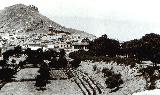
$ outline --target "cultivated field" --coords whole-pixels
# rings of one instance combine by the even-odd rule
[[[38,68],[25,68],[20,70],[16,73],[12,79],[12,81],[5,83],[1,83],[2,87],[0,91],[0,95],[130,95],[137,92],[145,91],[146,81],[143,76],[137,76],[141,73],[138,72],[138,68],[140,68],[140,65],[136,65],[134,68],[130,68],[130,66],[118,65],[116,63],[110,62],[112,63],[98,62],[91,62],[87,61],[89,62],[81,62],[80,66],[76,69],[58,69],[60,70],[54,69],[54,68],[50,70],[50,77],[49,82],[46,86],[44,91],[39,91],[35,85],[36,80],[35,80],[37,75],[39,75],[38,70],[40,69]],[[119,91],[111,92],[115,89],[114,88],[112,89],[106,88],[105,80],[106,80],[102,71],[105,67],[113,71],[118,74],[119,72],[122,76],[122,80],[123,78],[124,83],[120,85]],[[158,84],[157,87],[159,87]]]

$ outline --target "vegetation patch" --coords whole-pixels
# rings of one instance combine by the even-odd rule
[[[107,68],[105,68],[102,70],[102,74],[103,73],[105,78],[106,78],[105,82],[107,86],[107,88],[113,89],[111,91],[111,92],[115,92],[119,90],[120,89],[120,85],[123,84],[123,81],[121,77],[121,74],[116,74],[111,70]]]
[[[147,66],[146,68],[142,68],[138,71],[142,73],[140,74],[145,78],[146,82],[146,88],[147,90],[151,90],[156,89],[156,83],[155,82],[160,79],[160,73],[159,75],[160,71],[159,69],[155,69],[155,67],[151,66]]]

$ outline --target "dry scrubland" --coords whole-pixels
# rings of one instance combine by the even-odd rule
[[[137,65],[133,68],[131,70],[130,66],[118,65],[115,63],[109,62],[111,63],[100,62],[96,62],[92,63],[88,62],[82,62],[80,67],[77,69],[79,69],[86,73],[94,79],[97,83],[98,84],[102,87],[100,88],[103,89],[103,95],[130,95],[134,93],[134,92],[138,92],[143,91],[145,90],[146,80],[141,76],[135,76],[140,74],[138,72],[139,65]],[[106,68],[110,69],[117,74],[121,73],[120,74],[123,76],[121,77],[124,82],[124,84],[120,85],[120,89],[118,91],[110,93],[108,92],[111,92],[111,89],[106,88],[105,80],[106,78],[105,79],[103,72],[102,74],[102,70],[105,68]],[[96,70],[94,72],[93,67],[94,67],[96,66]]]
[[[117,64],[112,62],[108,63],[102,62],[94,62],[94,63],[89,61],[85,62],[83,61],[77,69],[77,71],[80,71],[87,75],[94,80],[94,81],[102,91],[101,95],[131,95],[136,92],[146,91],[146,81],[144,77],[142,76],[136,76],[141,74],[138,72],[138,68],[140,68],[140,65],[136,65],[134,68],[130,68],[130,66],[118,65]],[[50,83],[46,85],[46,90],[42,91],[38,91],[34,85],[35,85],[35,81],[30,80],[35,78],[38,74],[38,72],[37,74],[38,68],[24,68],[26,69],[22,69],[15,75],[16,82],[12,82],[5,84],[2,88],[0,92],[0,95],[57,95],[83,95],[82,91],[79,88],[76,83],[75,83],[73,78],[61,80],[60,79],[56,80],[50,80]],[[105,87],[107,87],[105,83],[106,78],[102,72],[103,68],[107,68],[114,72],[115,74],[119,74],[123,75],[121,77],[124,82],[125,83],[121,84],[119,90],[111,93],[110,92],[115,88],[111,89]],[[25,80],[25,81],[22,80],[26,79]]]

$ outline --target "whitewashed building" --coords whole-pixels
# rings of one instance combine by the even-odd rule
[[[81,41],[75,42],[72,43],[72,50],[74,51],[83,50],[88,51],[89,49],[88,50],[89,46],[89,42],[91,41],[87,38],[82,39]]]

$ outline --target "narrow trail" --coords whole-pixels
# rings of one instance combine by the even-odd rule
[[[70,70],[66,71],[66,74],[74,79],[75,82],[81,90],[84,95],[97,95],[102,94],[102,90],[100,88],[94,81],[92,78],[82,72],[83,71],[77,70]]]
[[[88,78],[87,82],[88,81],[92,82],[90,83],[93,84],[98,91],[100,95],[102,92],[102,90],[101,89],[92,78],[88,76],[88,75],[79,70],[79,72],[82,72],[80,73],[84,75],[82,76],[86,76]]]

